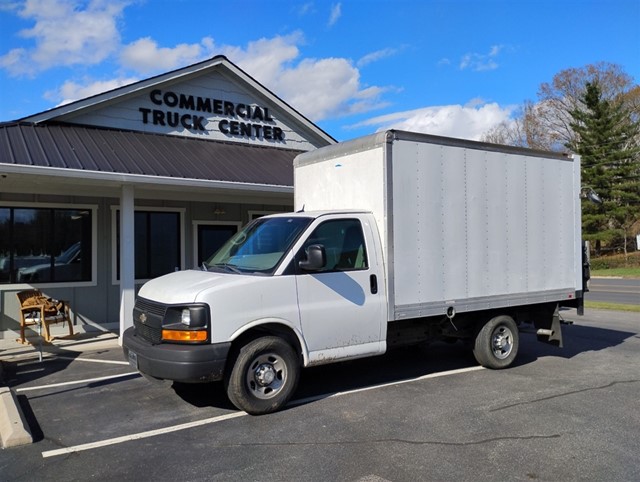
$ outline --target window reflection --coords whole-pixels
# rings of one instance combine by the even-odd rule
[[[91,238],[92,214],[90,210],[57,209],[45,208],[0,208],[0,283],[32,283],[86,281],[91,281]]]
[[[180,257],[180,214],[176,212],[166,212],[136,211],[134,219],[135,255],[135,279],[149,279],[163,275],[173,271],[181,266]],[[116,216],[117,278],[120,279],[120,254],[119,250],[120,240],[120,212],[118,211]]]

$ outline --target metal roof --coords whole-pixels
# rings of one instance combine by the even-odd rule
[[[98,173],[107,173],[180,179],[186,179],[275,186],[293,186],[293,159],[303,151],[228,142],[211,141],[130,131],[62,124],[0,123],[0,170],[3,165],[26,166],[67,170],[76,174],[80,171]]]

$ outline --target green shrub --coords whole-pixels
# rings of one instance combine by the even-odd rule
[[[597,257],[593,256],[591,258],[591,270],[598,270],[622,268],[632,268],[630,267],[640,268],[640,251],[634,251],[636,252],[629,253],[627,257],[623,254],[610,255]]]

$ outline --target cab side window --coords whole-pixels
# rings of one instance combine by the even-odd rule
[[[329,272],[359,270],[366,270],[368,266],[367,255],[363,232],[360,221],[355,219],[328,220],[316,228],[306,241],[302,250],[299,254],[299,259],[306,259],[306,250],[310,245],[319,244],[325,247],[327,262],[325,268],[320,272]]]

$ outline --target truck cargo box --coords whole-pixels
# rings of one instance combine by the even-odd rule
[[[295,161],[295,209],[308,211],[323,210],[362,209],[372,211],[380,231],[388,295],[388,320],[397,320],[443,314],[451,307],[460,312],[569,300],[582,295],[580,204],[580,157],[400,131],[390,130],[299,155]]]

